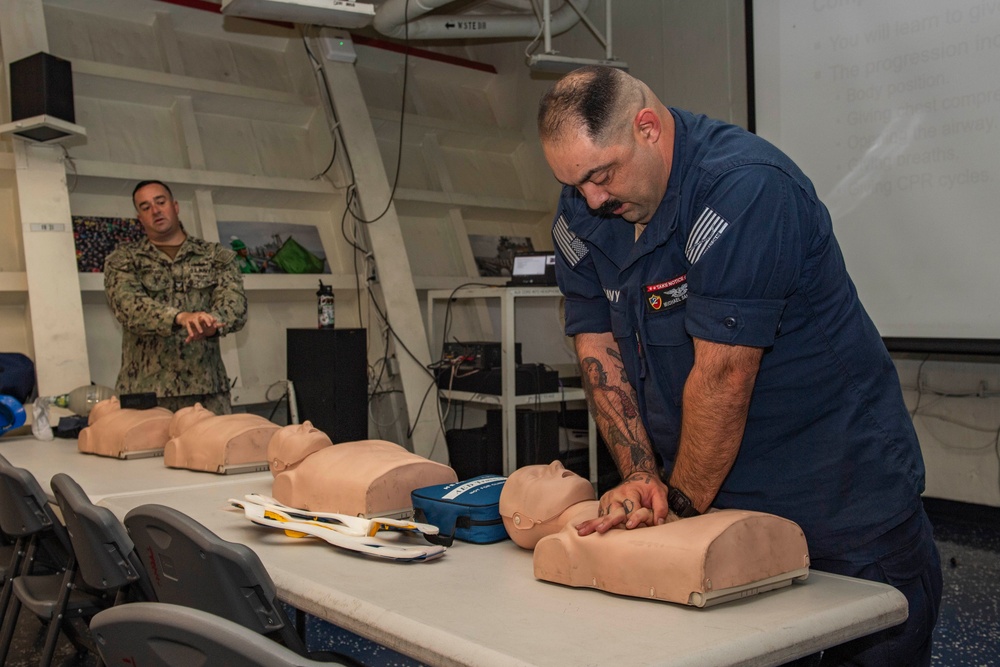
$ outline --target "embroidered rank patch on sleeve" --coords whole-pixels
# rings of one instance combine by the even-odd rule
[[[685,248],[685,256],[693,266],[701,257],[718,239],[727,228],[729,223],[709,207],[706,207],[696,222],[689,235]]]
[[[558,248],[563,257],[570,265],[574,267],[589,253],[589,249],[582,240],[569,230],[568,225],[568,221],[564,215],[560,215],[553,227],[553,237]]]

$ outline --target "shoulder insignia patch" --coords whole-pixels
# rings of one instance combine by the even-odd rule
[[[565,260],[572,266],[576,266],[589,252],[589,249],[583,241],[568,229],[568,221],[565,215],[560,215],[553,226],[553,238],[557,247]]]
[[[730,224],[707,205],[693,227],[688,237],[685,249],[685,256],[693,266],[703,255],[718,239]]]

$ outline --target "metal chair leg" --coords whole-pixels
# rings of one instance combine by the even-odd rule
[[[62,627],[69,599],[73,589],[73,582],[76,575],[76,569],[71,560],[71,565],[65,572],[58,599],[50,621],[42,654],[39,663],[40,667],[50,667]]]
[[[9,606],[4,615],[2,627],[2,639],[0,639],[0,665],[5,664],[13,637],[21,606],[21,601],[16,596],[12,596]]]

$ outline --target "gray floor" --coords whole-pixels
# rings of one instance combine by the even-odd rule
[[[935,633],[933,660],[934,667],[1000,667],[1000,508],[988,508],[944,501],[927,500],[925,504],[935,529],[935,537],[941,557],[943,573],[942,605]]]
[[[944,501],[928,500],[926,505],[935,530],[935,537],[942,558],[944,587],[940,617],[935,632],[933,667],[1000,667],[1000,509]],[[334,649],[353,656],[370,667],[416,667],[419,663],[388,649],[317,619],[310,617],[307,627],[307,639],[311,650]],[[31,614],[20,615],[14,643],[6,664],[15,667],[36,665],[45,631]],[[99,664],[92,655],[77,656],[68,641],[63,637],[54,664],[64,667],[81,667]]]

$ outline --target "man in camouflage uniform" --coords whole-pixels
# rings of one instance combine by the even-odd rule
[[[178,219],[179,207],[168,186],[158,181],[142,181],[133,190],[133,199],[146,239],[122,244],[107,257],[104,268],[106,295],[116,318],[123,325],[122,366],[116,386],[116,394],[154,392],[160,406],[175,410],[198,402],[218,415],[231,413],[230,385],[220,353],[220,336],[242,330],[247,318],[247,303],[235,252],[220,245],[189,236]]]

